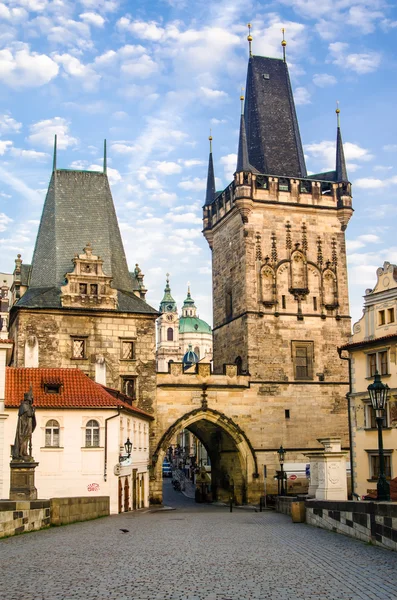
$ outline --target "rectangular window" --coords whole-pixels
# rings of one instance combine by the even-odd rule
[[[374,377],[375,373],[377,369],[376,360],[376,353],[372,354],[369,354],[368,357],[368,371],[369,377]]]
[[[370,454],[370,479],[378,480],[379,476],[380,466],[379,455],[377,454]],[[384,454],[384,460],[385,472],[386,478],[391,479],[391,458],[390,454]]]
[[[122,341],[122,355],[121,353],[122,360],[134,360],[135,356],[135,346],[134,341]]]
[[[380,326],[385,325],[385,310],[380,310],[378,313],[378,325]]]
[[[284,295],[282,295],[282,308],[285,309],[286,307],[286,296]]]
[[[289,409],[285,409],[285,418],[288,419],[290,418],[290,411]]]
[[[394,310],[394,308],[389,308],[387,311],[387,322],[390,323],[394,323],[395,319]]]
[[[72,358],[75,359],[84,359],[85,357],[86,345],[86,339],[74,338],[72,340]]]
[[[93,295],[98,295],[98,285],[96,284],[91,284],[90,287],[90,294]]]
[[[313,297],[313,310],[316,311],[317,311],[317,297]]]
[[[376,416],[376,412],[370,403],[367,407],[366,417],[366,426],[369,428],[376,429],[377,427]],[[386,409],[383,414],[383,420],[382,427],[385,428],[387,427],[387,406]]]
[[[313,347],[314,347],[313,342],[306,342],[292,341],[292,354],[294,369],[294,376],[295,380],[313,380],[313,354],[314,356]]]
[[[290,189],[290,180],[285,178],[280,178],[278,182],[278,187],[279,191],[289,191]]]
[[[378,371],[379,369],[381,375],[387,375],[388,373],[388,362],[387,351],[383,351],[378,353]]]
[[[123,377],[122,380],[122,389],[123,393],[133,400],[135,400],[136,396],[136,378],[134,377]]]
[[[87,294],[87,284],[85,283],[79,283],[79,293],[84,295]]]

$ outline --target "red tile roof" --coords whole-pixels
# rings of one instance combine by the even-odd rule
[[[115,408],[120,407],[131,412],[149,419],[153,419],[152,415],[131,405],[128,397],[121,393],[119,398],[110,393],[102,386],[93,381],[78,368],[22,368],[6,367],[5,407],[10,408],[19,406],[25,392],[32,386],[35,408]],[[60,384],[59,393],[48,393],[45,388],[46,384]]]
[[[397,333],[392,333],[394,334],[389,334],[381,337],[363,340],[358,342],[350,343],[344,345],[344,346],[340,347],[340,350],[347,350],[357,348],[361,346],[366,346],[373,345],[375,346],[378,342],[381,343],[386,340],[390,340],[393,338],[397,338]]]

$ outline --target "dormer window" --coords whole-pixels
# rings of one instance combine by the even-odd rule
[[[44,389],[45,393],[52,394],[59,394],[61,390],[61,383],[44,383]]]

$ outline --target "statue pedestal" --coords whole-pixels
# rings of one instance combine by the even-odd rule
[[[347,500],[346,454],[347,453],[341,451],[341,442],[340,438],[323,438],[318,440],[324,447],[324,451],[315,453],[310,455],[310,474],[311,476],[309,490],[309,494],[319,500]]]
[[[26,462],[18,460],[13,460],[10,464],[11,475],[10,482],[10,500],[18,501],[21,500],[37,500],[37,490],[35,487],[35,469],[39,463],[33,461],[31,462]]]

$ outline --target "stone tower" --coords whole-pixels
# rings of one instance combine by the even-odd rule
[[[10,313],[10,334],[14,342],[13,367],[78,367],[98,382],[120,391],[143,407],[151,411],[155,394],[155,323],[158,313],[146,303],[142,272],[137,264],[133,272],[129,272],[106,170],[106,157],[102,172],[57,169],[55,144],[53,171],[44,205],[31,265],[23,264],[19,254],[17,259],[12,287],[13,303]]]
[[[245,104],[242,108],[237,166],[233,182],[220,192],[215,192],[212,147],[210,153],[206,200],[204,208],[204,234],[212,250],[214,325],[214,370],[221,373],[224,363],[236,363],[242,373],[249,373],[254,381],[280,383],[317,382],[322,385],[314,391],[309,384],[305,393],[329,397],[331,384],[346,382],[347,375],[345,367],[338,357],[336,348],[346,342],[350,331],[345,240],[345,230],[352,213],[351,187],[347,178],[338,111],[336,165],[335,171],[307,176],[304,158],[287,65],[284,60],[251,56],[248,67]],[[290,395],[295,393],[291,384]]]

